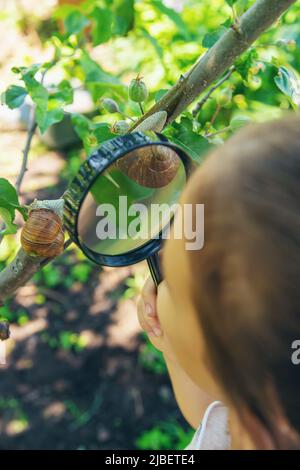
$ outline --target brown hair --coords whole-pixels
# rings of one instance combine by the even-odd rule
[[[300,339],[300,116],[294,115],[277,121],[249,126],[243,129],[210,156],[196,173],[188,196],[191,201],[205,204],[205,243],[196,260],[193,251],[188,252],[190,267],[194,279],[192,293],[206,341],[210,365],[228,397],[237,409],[245,407],[270,431],[278,447],[293,447],[281,440],[276,429],[274,401],[270,400],[270,386],[275,393],[282,412],[293,429],[300,433],[300,366],[293,365],[291,360],[293,340]]]

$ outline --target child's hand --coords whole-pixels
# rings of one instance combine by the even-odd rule
[[[158,293],[151,277],[149,277],[144,286],[137,307],[138,317],[141,327],[148,335],[149,339],[155,348],[159,350],[168,356],[168,358],[175,360],[175,356],[174,355],[166,334],[162,329],[159,320],[157,312],[157,295],[161,295],[162,291],[167,288],[166,283],[163,281],[159,286]]]

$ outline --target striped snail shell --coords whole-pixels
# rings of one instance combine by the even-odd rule
[[[130,178],[141,185],[150,188],[160,188],[166,186],[173,180],[177,173],[181,161],[176,152],[168,147],[161,145],[154,145],[140,148],[131,152],[124,157],[118,160],[115,164],[116,168],[122,171]]]
[[[62,228],[62,220],[53,210],[42,208],[30,210],[29,217],[24,226],[21,233],[21,244],[25,252],[32,256],[49,257],[49,258],[54,257],[62,253],[64,242],[64,234]]]

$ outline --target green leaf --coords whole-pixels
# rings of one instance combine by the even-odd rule
[[[3,100],[10,109],[14,109],[19,107],[22,105],[27,94],[27,90],[23,87],[14,85],[11,85],[6,91],[3,95]]]
[[[93,82],[87,83],[87,87],[91,95],[94,102],[97,103],[102,96],[108,93],[110,97],[114,97],[117,100],[121,98],[123,101],[128,99],[128,87],[122,84],[109,83]]]
[[[186,151],[192,158],[198,162],[200,161],[205,153],[213,147],[213,145],[209,143],[207,139],[201,136],[193,131],[193,125],[192,120],[186,117],[182,117],[179,123],[173,123],[172,126],[175,131],[170,135],[170,139],[174,142],[183,147]]]
[[[106,123],[96,123],[98,124],[93,124],[93,129],[92,127],[93,134],[96,138],[98,143],[100,144],[117,136],[110,131],[110,125]]]
[[[86,83],[91,82],[113,83],[120,84],[119,80],[115,77],[104,71],[99,64],[92,59],[86,51],[83,51],[79,60],[79,64],[83,70],[85,75],[85,79]]]
[[[187,26],[180,15],[174,10],[166,6],[159,0],[152,0],[152,3],[155,8],[163,14],[169,17],[171,21],[175,24],[178,30],[187,41],[191,38],[191,35],[187,27]]]
[[[234,65],[236,70],[244,80],[248,80],[249,71],[251,67],[253,67],[256,63],[258,58],[258,54],[257,49],[253,48],[243,54],[235,61]]]
[[[0,178],[0,215],[4,221],[6,228],[0,233],[3,235],[10,233],[16,233],[17,228],[13,222],[15,217],[15,210],[18,210],[22,215],[25,220],[27,216],[27,210],[19,205],[18,196],[16,190],[9,181],[3,178]]]
[[[277,86],[285,95],[289,96],[294,104],[299,107],[300,105],[300,82],[299,78],[297,74],[291,67],[289,68],[283,66],[278,69],[278,75],[274,79]]]
[[[228,5],[232,7],[238,0],[225,0]]]
[[[95,148],[99,147],[99,145],[108,140],[116,136],[110,130],[110,125],[106,123],[95,123],[81,114],[74,113],[71,118],[73,126],[75,131],[82,141],[86,152],[88,154]]]
[[[12,184],[7,180],[4,178],[0,178],[0,196],[1,200],[5,200],[8,204],[10,204],[14,207],[19,207],[18,195],[17,194],[16,190]]]
[[[19,68],[17,73],[21,73],[27,91],[31,97],[36,107],[35,110],[36,120],[41,133],[43,134],[50,126],[62,120],[64,116],[64,112],[62,106],[73,102],[73,91],[69,82],[66,79],[59,83],[58,90],[49,95],[48,91],[41,83],[36,80],[35,75],[40,66],[35,65],[28,68]]]
[[[41,68],[41,65],[39,64],[33,64],[27,67],[21,66],[23,67],[14,67],[11,69],[13,73],[22,75],[22,77],[27,76],[34,76],[37,71]]]
[[[215,31],[211,33],[207,33],[204,37],[202,42],[202,46],[205,48],[211,48],[223,35],[227,30],[227,28],[223,26],[222,26]]]
[[[40,83],[35,79],[34,74],[37,71],[33,71],[25,71],[25,73],[22,73],[22,77],[25,84],[27,90],[33,101],[36,106],[36,117],[37,123],[42,133],[46,130],[45,126],[46,116],[48,104],[48,99],[49,95],[47,89]]]
[[[64,24],[65,30],[68,36],[80,33],[89,23],[89,22],[88,18],[76,10],[77,11],[72,11],[66,18],[64,22]]]
[[[36,120],[38,124],[41,134],[45,133],[46,130],[52,125],[61,121],[62,121],[63,117],[64,117],[64,113],[63,109],[59,108],[50,109],[45,112],[39,108],[37,106],[36,111]]]
[[[143,35],[150,43],[154,48],[157,54],[160,59],[163,59],[164,53],[163,49],[160,45],[158,41],[144,28],[141,28],[142,33]]]
[[[236,13],[238,17],[243,15],[246,10],[247,10],[248,6],[249,0],[238,0],[235,7],[236,9]]]
[[[93,10],[92,17],[94,24],[92,32],[93,47],[103,43],[107,41],[111,38],[112,34],[112,18],[113,20],[112,12],[108,9],[104,9],[97,7]]]
[[[91,120],[80,114],[74,113],[71,117],[72,123],[74,127],[74,129],[77,134],[82,141],[86,152],[88,155],[90,152],[91,147],[90,143],[89,138],[91,132],[92,122]]]
[[[70,4],[64,4],[57,6],[52,13],[52,15],[53,19],[58,20],[65,20],[67,16],[71,14],[74,10],[74,5]]]
[[[115,9],[113,15],[115,20],[113,29],[113,33],[117,35],[123,36],[127,34],[133,28],[134,24],[134,0],[119,0]]]
[[[68,80],[63,80],[58,84],[57,89],[56,93],[51,94],[51,99],[58,101],[62,105],[71,104],[73,101],[73,95],[74,95],[72,86]]]
[[[1,197],[0,200],[0,218],[2,218],[4,222],[5,226],[6,227],[2,230],[0,232],[1,235],[15,234],[17,231],[17,225],[13,223],[13,218],[11,215],[10,211],[3,207],[1,207]]]

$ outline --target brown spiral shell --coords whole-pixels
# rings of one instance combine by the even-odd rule
[[[21,244],[25,252],[30,255],[44,257],[54,257],[62,253],[64,242],[64,234],[62,228],[62,220],[56,213],[49,209],[44,209],[34,209],[30,211],[29,217],[24,226],[21,233]]]
[[[124,157],[119,160],[115,163],[116,168],[124,172],[128,177],[132,179],[140,185],[151,188],[160,188],[166,186],[173,180],[177,173],[181,161],[175,151],[163,145],[153,145],[134,150]]]

